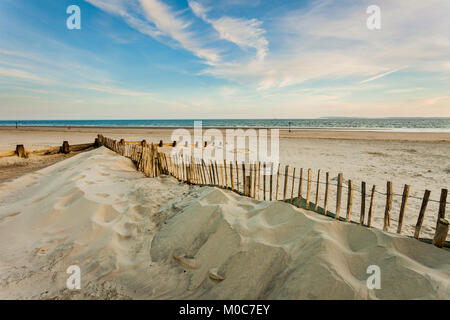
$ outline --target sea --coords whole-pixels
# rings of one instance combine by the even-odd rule
[[[186,119],[180,120],[180,119],[114,120],[4,120],[0,120],[0,126],[41,126],[64,127],[192,127],[195,121],[202,121],[202,127],[228,127],[251,128],[275,128],[308,129],[327,129],[350,130],[375,131],[426,132],[450,132],[450,118],[354,118],[319,118],[317,119]]]

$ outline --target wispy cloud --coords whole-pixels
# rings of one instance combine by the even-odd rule
[[[396,68],[398,69],[391,70],[377,75],[367,79],[360,82],[360,84],[362,84],[376,80],[382,78],[391,74],[399,71],[400,69],[401,68]]]
[[[268,40],[264,37],[265,31],[262,27],[262,22],[254,18],[250,19],[246,19],[230,17],[225,16],[218,19],[211,19],[207,17],[208,9],[202,6],[199,2],[192,0],[188,3],[194,14],[206,22],[212,25],[215,30],[219,33],[220,38],[231,42],[244,49],[251,48],[256,49],[258,59],[263,60],[268,51]]]

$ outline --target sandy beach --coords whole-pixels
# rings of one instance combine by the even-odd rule
[[[29,160],[12,157],[0,158],[4,181],[0,185],[0,299],[421,299],[450,299],[450,252],[406,236],[338,221],[282,202],[259,201],[216,188],[185,185],[172,177],[145,178],[128,159],[102,147],[94,150],[77,154],[39,170],[27,173],[18,178],[15,169],[19,161],[41,163],[46,156],[30,156]],[[411,184],[411,195],[421,196],[426,188],[432,190],[432,199],[438,199],[440,188],[449,187],[450,167],[446,167],[450,153],[449,134],[434,134],[402,133],[397,136],[388,133],[316,131],[313,138],[310,131],[288,132],[281,131],[280,136],[280,163],[293,166],[329,171],[332,179],[341,171],[347,179],[375,184],[383,191],[387,180],[393,180],[395,192],[400,193],[404,183]],[[64,139],[72,144],[92,142],[99,132],[109,137],[131,140],[170,141],[170,129],[55,128],[1,129],[0,144],[3,151],[11,150],[19,143],[30,149],[60,145]],[[410,199],[406,212],[404,234],[411,235],[416,221],[421,200]],[[437,204],[430,202],[421,236],[432,238],[436,222]],[[81,290],[66,289],[67,267],[77,265],[81,270]],[[366,286],[367,268],[371,265],[379,265],[382,277],[380,289],[372,290]],[[374,227],[382,226],[384,199],[380,195],[375,207]],[[392,224],[395,230],[400,201],[394,197]],[[333,197],[329,209],[333,210]],[[354,206],[358,207],[357,197]]]

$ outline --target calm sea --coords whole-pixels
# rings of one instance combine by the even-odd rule
[[[406,118],[396,119],[392,118],[376,119],[346,118],[340,118],[336,119],[208,119],[204,120],[200,119],[180,120],[27,120],[17,121],[18,126],[60,126],[65,127],[74,126],[93,127],[97,126],[116,127],[192,127],[195,120],[201,120],[204,127],[238,127],[249,128],[253,127],[262,128],[327,128],[332,129],[355,130],[406,131],[420,132],[424,131],[435,132],[450,132],[450,118]],[[4,121],[0,121],[0,126],[16,126],[16,121]]]

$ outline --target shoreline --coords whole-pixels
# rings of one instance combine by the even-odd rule
[[[241,129],[245,130],[252,129],[279,129],[279,138],[314,139],[343,140],[385,141],[434,142],[450,142],[450,132],[415,132],[393,131],[370,131],[358,129],[342,130],[323,128],[303,128],[299,129],[277,128],[263,128],[257,127],[253,128],[233,127],[207,127],[205,126],[201,129],[206,130],[213,128],[223,131],[229,129]],[[28,132],[59,134],[62,136],[72,134],[89,135],[89,141],[83,141],[88,143],[95,138],[97,134],[122,134],[125,139],[130,138],[136,139],[137,136],[144,138],[150,135],[170,140],[171,132],[176,129],[186,129],[193,133],[193,127],[130,127],[94,126],[90,127],[84,126],[63,127],[49,126],[22,126],[17,128],[5,126],[0,126],[0,132],[6,135],[19,135]],[[0,137],[0,147],[9,144]]]

